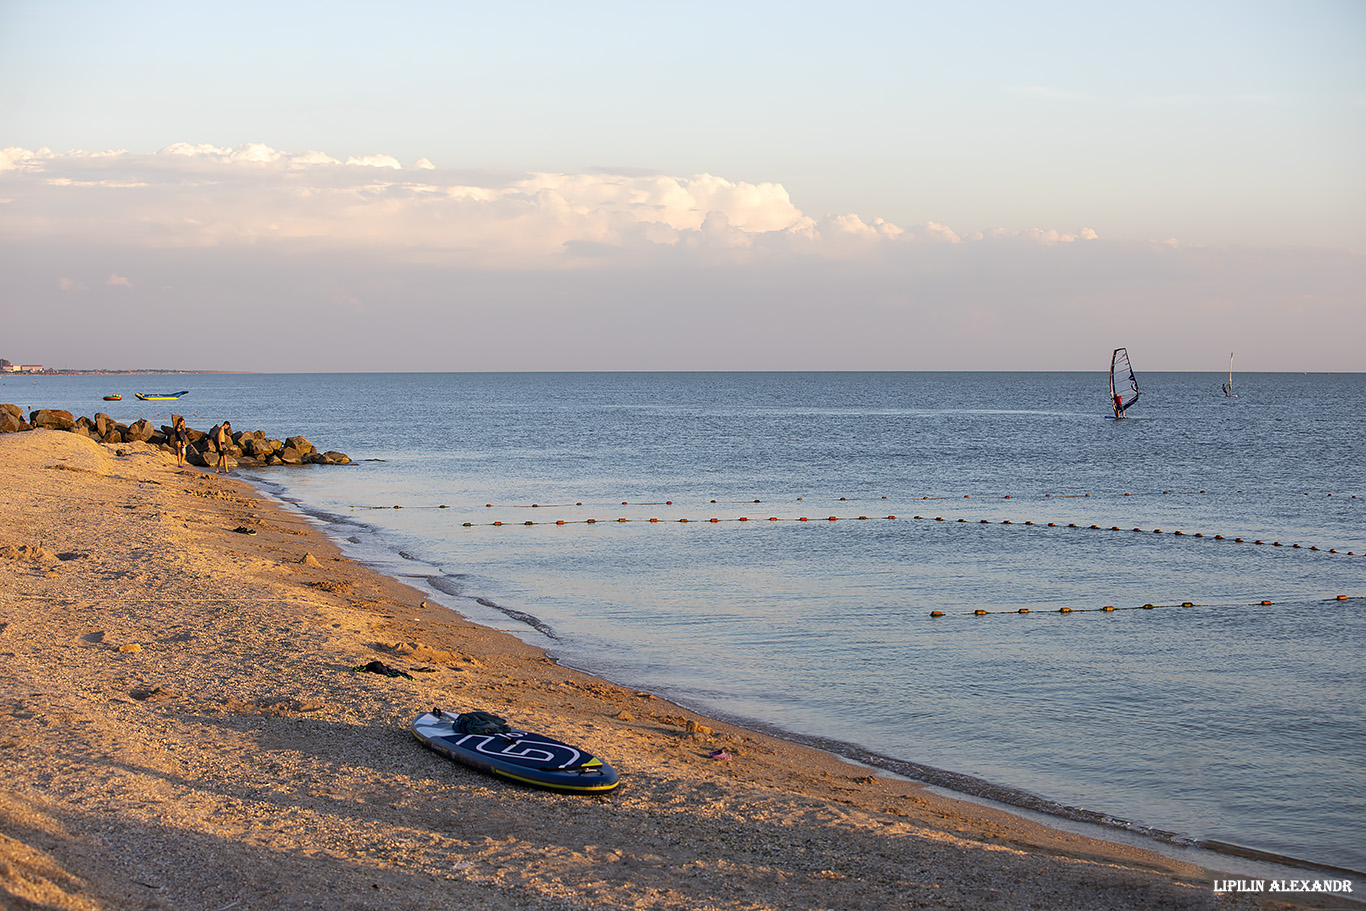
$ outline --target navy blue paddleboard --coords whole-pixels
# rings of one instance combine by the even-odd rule
[[[600,759],[580,749],[540,734],[510,728],[496,733],[465,733],[457,728],[459,716],[448,712],[427,712],[416,717],[410,727],[415,737],[426,746],[468,766],[525,784],[576,793],[593,793],[609,791],[619,785],[618,773]]]

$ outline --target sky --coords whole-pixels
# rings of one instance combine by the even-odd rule
[[[61,368],[172,368],[278,372],[427,370],[1100,370],[1125,345],[1139,370],[1222,370],[1234,350],[1241,370],[1366,370],[1366,4],[1358,1],[1142,3],[554,3],[188,3],[0,0],[0,358]]]

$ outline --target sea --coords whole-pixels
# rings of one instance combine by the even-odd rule
[[[322,525],[353,556],[415,585],[451,610],[545,648],[557,661],[714,715],[808,743],[954,791],[1150,839],[1366,872],[1366,374],[1241,373],[1229,398],[1220,373],[1139,373],[1142,396],[1123,421],[1110,418],[1107,374],[1100,372],[888,372],[247,374],[4,377],[0,402],[167,422],[174,411],[200,430],[222,421],[348,453],[351,466],[247,469],[237,474]],[[184,390],[179,402],[139,402],[133,393]]]

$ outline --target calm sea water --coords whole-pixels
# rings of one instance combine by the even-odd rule
[[[249,471],[251,479],[316,514],[356,553],[388,572],[434,586],[451,608],[546,647],[561,661],[717,714],[801,735],[853,744],[933,780],[1029,804],[1033,798],[1198,840],[1214,839],[1359,870],[1366,870],[1366,689],[1361,672],[1366,635],[1365,375],[1251,374],[1237,378],[1239,398],[1222,398],[1220,374],[1140,374],[1145,396],[1124,421],[1109,420],[1104,374],[968,373],[265,375],[4,379],[0,401],[129,419],[183,413],[202,430],[221,419],[281,437],[296,433],[362,461],[348,468]],[[133,391],[190,388],[175,404],[135,402]]]

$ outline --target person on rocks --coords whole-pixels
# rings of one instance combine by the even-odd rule
[[[172,434],[179,466],[183,466],[185,462],[185,455],[188,442],[188,433],[183,416],[179,415],[173,415]]]
[[[218,457],[215,467],[215,473],[227,473],[227,448],[232,442],[230,422],[225,420],[217,429],[214,440],[218,453]]]

